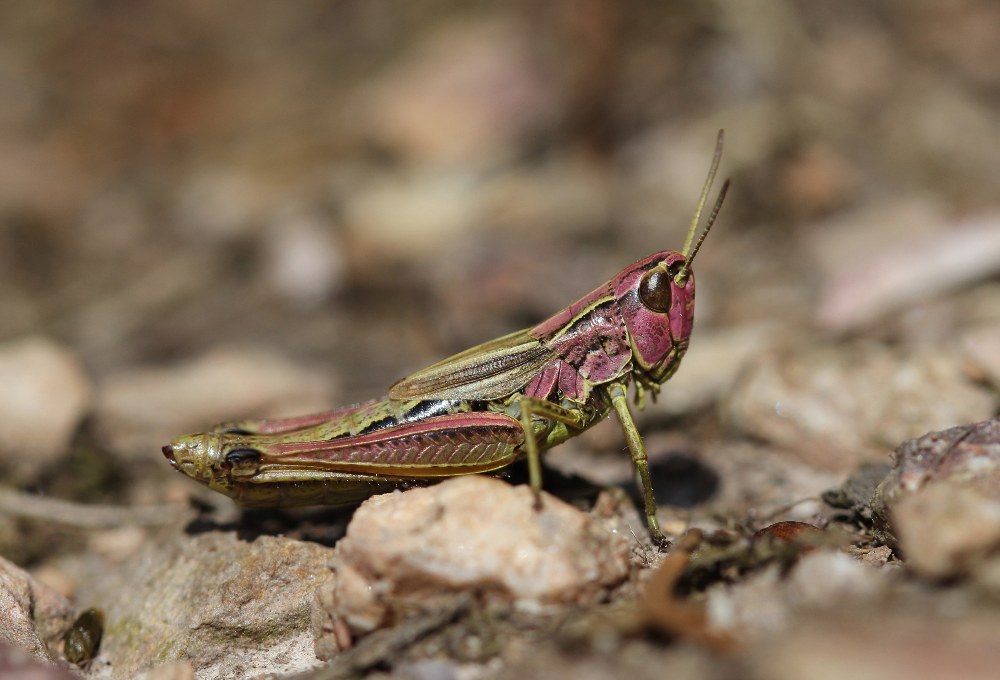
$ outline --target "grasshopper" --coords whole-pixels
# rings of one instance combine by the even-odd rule
[[[536,326],[478,345],[412,374],[391,386],[386,397],[328,412],[300,417],[223,423],[208,432],[179,437],[162,451],[175,469],[248,507],[351,503],[411,483],[458,475],[491,472],[526,457],[536,505],[540,504],[541,476],[540,452],[582,432],[615,411],[622,426],[643,496],[646,522],[654,540],[665,540],[659,528],[645,448],[628,407],[628,385],[635,387],[635,404],[643,409],[646,390],[655,397],[662,384],[675,373],[688,346],[693,321],[695,286],[691,265],[719,211],[730,182],[726,180],[697,243],[693,240],[721,158],[723,134],[720,130],[713,160],[682,250],[657,252],[632,264],[604,284]]]

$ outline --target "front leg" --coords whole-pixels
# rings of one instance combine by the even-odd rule
[[[635,465],[644,499],[646,521],[654,542],[663,545],[667,540],[660,529],[656,515],[656,506],[653,494],[646,450],[629,411],[627,400],[627,390],[624,384],[614,383],[609,386],[609,392],[613,406],[617,414],[626,438],[627,444]]]

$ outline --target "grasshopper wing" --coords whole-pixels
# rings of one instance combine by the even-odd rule
[[[509,395],[525,385],[556,355],[528,333],[527,328],[471,348],[414,373],[394,384],[389,391],[389,399],[414,399],[471,400],[476,401],[498,399]]]

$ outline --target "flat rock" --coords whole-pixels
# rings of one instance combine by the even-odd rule
[[[54,651],[62,634],[69,628],[73,620],[73,611],[69,602],[54,590],[31,577],[27,572],[0,556],[0,642],[22,650],[34,658],[45,661],[52,661]]]
[[[239,539],[234,533],[210,532],[192,537],[178,535],[159,542],[151,541],[144,550],[114,570],[92,595],[105,611],[106,628],[96,666],[107,668],[109,677],[128,678],[168,662],[188,662],[200,679],[244,677],[305,671],[317,664],[308,622],[314,589],[331,575],[327,565],[333,550],[316,544],[263,535],[250,542]]]
[[[0,462],[14,474],[14,481],[30,480],[38,471],[65,452],[77,426],[91,406],[92,390],[90,382],[77,358],[66,349],[45,337],[30,337],[0,345]]]
[[[156,451],[175,436],[206,429],[218,422],[255,416],[293,415],[330,408],[333,403],[332,381],[324,376],[272,353],[252,349],[220,348],[192,360],[170,367],[130,369],[112,376],[99,386],[97,409],[97,430],[110,449],[123,456],[144,456]]]
[[[344,646],[347,636],[367,633],[402,617],[401,612],[431,608],[438,598],[471,591],[490,597],[537,603],[581,603],[595,601],[610,587],[624,580],[629,570],[630,543],[624,536],[612,533],[591,516],[551,496],[543,495],[542,510],[535,510],[529,486],[514,487],[489,477],[470,476],[451,479],[435,486],[373,497],[358,508],[344,538],[336,545],[335,579],[317,591],[316,629],[317,649]]]
[[[728,419],[744,432],[796,452],[814,466],[848,472],[861,461],[881,458],[885,450],[906,439],[955,424],[980,420],[993,414],[998,406],[996,394],[971,381],[964,371],[962,360],[956,352],[921,350],[900,354],[879,343],[860,342],[845,346],[819,342],[765,354],[743,374],[724,406]]]

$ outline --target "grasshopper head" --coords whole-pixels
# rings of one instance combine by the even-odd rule
[[[686,264],[690,261],[681,252],[663,251],[652,255],[634,264],[615,277],[611,283],[621,316],[628,330],[635,368],[656,383],[661,383],[673,373],[687,348],[694,316],[695,283],[693,274]]]
[[[234,495],[234,483],[248,479],[257,473],[261,466],[262,453],[258,450],[247,446],[246,438],[223,432],[215,432],[189,435],[174,439],[170,445],[162,447],[162,451],[170,464],[176,469],[191,478],[217,491],[230,496]]]
[[[259,471],[262,454],[257,450],[246,446],[243,438],[223,433],[216,432],[183,436],[173,440],[171,444],[162,448],[164,455],[174,468],[195,480],[227,495],[233,481],[251,477]]]
[[[728,178],[724,183],[704,229],[696,243],[694,239],[705,203],[721,159],[723,134],[720,130],[713,161],[688,232],[683,251],[664,251],[656,253],[630,266],[613,279],[610,284],[629,335],[635,368],[641,376],[659,385],[673,374],[686,350],[693,325],[695,285],[691,264],[715,221],[729,186]]]
[[[175,438],[170,445],[162,447],[162,452],[174,469],[203,484],[210,485],[213,477],[213,470],[220,450],[218,437],[207,434],[196,434]]]

